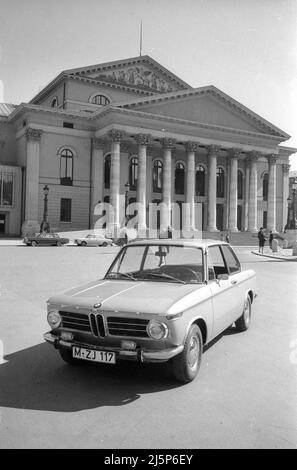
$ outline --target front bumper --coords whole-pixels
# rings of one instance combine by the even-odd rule
[[[110,351],[116,353],[118,359],[129,360],[133,360],[138,361],[142,363],[147,362],[165,362],[169,360],[183,351],[184,346],[181,345],[166,349],[154,351],[155,350],[147,350],[143,348],[135,350],[126,350],[112,346],[113,347],[99,346],[99,347],[81,342],[78,342],[74,340],[70,341],[66,341],[55,335],[50,332],[44,334],[45,341],[53,345],[56,349],[65,348],[70,349],[75,346],[90,349],[94,349]]]

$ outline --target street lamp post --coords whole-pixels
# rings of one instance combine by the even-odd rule
[[[293,216],[291,222],[291,227],[289,228],[296,230],[296,202],[297,184],[297,180],[296,178],[292,184],[292,210]]]
[[[41,225],[41,231],[48,232],[50,231],[50,226],[47,219],[48,219],[48,200],[49,188],[46,184],[43,189],[44,195],[44,204],[43,219]]]
[[[125,223],[128,219],[127,213],[128,201],[128,194],[130,190],[130,185],[128,181],[125,185]]]
[[[289,196],[287,199],[287,206],[288,210],[287,215],[287,220],[286,229],[290,229],[291,221],[290,212],[291,202],[292,200]]]

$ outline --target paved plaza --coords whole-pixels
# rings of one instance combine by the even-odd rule
[[[46,319],[46,300],[51,295],[103,276],[118,249],[117,247],[106,248],[50,247],[0,246],[1,277],[0,316],[0,353],[3,345],[4,359],[0,360],[0,448],[69,448],[87,447],[108,449],[147,448],[297,448],[297,416],[296,397],[297,375],[297,263],[261,257],[251,253],[251,248],[235,248],[244,267],[256,269],[258,283],[258,298],[254,305],[252,326],[247,333],[239,333],[230,328],[205,350],[199,377],[192,383],[182,386],[175,382],[164,365],[139,365],[130,363],[113,366],[86,364],[82,367],[72,368],[63,363],[57,352],[43,341],[43,333],[49,330]]]

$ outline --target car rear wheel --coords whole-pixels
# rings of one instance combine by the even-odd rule
[[[238,331],[245,331],[249,328],[251,321],[251,301],[250,296],[248,296],[245,301],[242,315],[240,317],[235,323],[236,327]]]
[[[83,241],[83,243],[82,241],[80,246],[85,247],[87,246],[87,243]]]
[[[105,243],[104,241],[102,244],[103,247],[106,247],[107,245],[106,241]]]
[[[32,247],[36,247],[37,246],[37,242],[36,241],[32,241],[31,244]]]
[[[188,383],[195,379],[198,374],[201,362],[202,357],[203,345],[202,335],[199,327],[195,324],[193,324],[190,329],[187,336],[184,344],[184,348],[181,354],[173,358],[172,362],[173,368],[173,374],[177,380],[183,383]]]
[[[72,350],[61,348],[59,351],[61,358],[68,364],[73,365],[77,365],[81,362],[79,359],[73,358],[72,354]]]
[[[59,247],[63,246],[62,245],[62,242],[60,241],[58,241],[56,245]]]

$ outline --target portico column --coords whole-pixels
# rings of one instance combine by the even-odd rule
[[[120,228],[120,143],[124,135],[123,131],[112,129],[108,134],[112,141],[111,146],[111,163],[110,186],[110,202],[113,208],[114,213],[112,224],[114,228]]]
[[[38,200],[39,176],[40,143],[42,132],[40,129],[27,128],[26,133],[27,142],[26,147],[26,167],[25,212],[25,219],[22,228],[22,234],[24,235],[31,232],[38,232],[40,229],[40,225],[38,222]]]
[[[162,201],[165,205],[161,211],[161,229],[166,230],[171,224],[171,167],[172,149],[174,148],[175,140],[171,138],[162,138],[163,152],[163,190]]]
[[[187,159],[186,194],[186,201],[187,205],[185,209],[184,226],[183,228],[187,231],[195,230],[195,152],[197,152],[199,144],[194,142],[187,142],[185,145],[187,153]]]
[[[231,232],[238,232],[237,221],[237,215],[238,193],[238,158],[242,150],[234,148],[229,151],[230,161],[230,181],[229,204],[229,214],[228,227]]]
[[[214,145],[210,145],[208,153],[208,176],[209,174],[208,181],[208,225],[207,230],[213,232],[217,231],[216,222],[216,198],[217,176],[216,174],[217,170],[217,156],[219,151],[219,147]]]
[[[245,164],[245,192],[244,211],[244,231],[247,231],[248,229],[248,217],[249,197],[249,188],[250,170],[249,161],[246,157]]]
[[[252,232],[256,232],[258,228],[257,225],[257,162],[259,157],[258,153],[253,151],[250,155],[250,170],[249,193],[249,201],[248,224],[248,230]]]
[[[287,223],[288,211],[288,202],[287,200],[289,196],[289,175],[290,165],[288,164],[283,164],[282,167],[283,172],[282,187],[283,208],[282,211],[282,229],[283,231]]]
[[[267,228],[273,232],[277,231],[276,230],[276,167],[277,155],[272,154],[267,157],[269,164],[268,188],[268,201],[267,222]]]
[[[105,141],[102,139],[94,138],[92,142],[92,147],[91,180],[91,192],[90,215],[90,219],[92,228],[93,228],[97,217],[94,213],[96,205],[99,201],[102,202],[103,196],[103,185],[104,163],[103,159],[104,147]]]
[[[146,165],[147,155],[146,150],[150,140],[150,135],[144,134],[138,134],[135,138],[138,144],[138,161],[137,184],[137,203],[139,204],[138,211],[138,229],[146,229]]]

